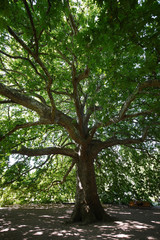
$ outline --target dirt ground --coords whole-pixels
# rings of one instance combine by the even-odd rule
[[[107,205],[104,206],[106,210],[111,216],[115,216],[118,220],[113,223],[98,223],[87,225],[71,224],[67,224],[66,221],[69,217],[72,211],[73,205],[60,204],[60,205],[27,206],[19,207],[20,206],[0,208],[0,240],[44,240],[57,239],[93,240],[102,239],[115,240],[119,239],[140,240],[160,240],[160,208],[156,208],[152,207],[147,209],[141,208],[132,208],[127,206]]]

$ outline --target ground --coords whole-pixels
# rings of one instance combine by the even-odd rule
[[[112,216],[116,217],[118,219],[113,223],[97,223],[88,225],[72,224],[67,224],[66,221],[69,217],[74,206],[70,204],[59,204],[57,205],[42,205],[38,206],[33,205],[20,207],[19,206],[0,208],[0,239],[7,240],[47,240],[54,239],[56,240],[60,239],[91,240],[103,239],[114,240],[122,239],[133,240],[156,240],[160,239],[160,208],[150,207],[152,208],[132,208],[127,206],[117,205],[106,205],[104,206],[107,212]]]

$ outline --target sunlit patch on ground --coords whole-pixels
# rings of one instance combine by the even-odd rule
[[[130,238],[134,237],[134,235],[124,234],[105,234],[105,237],[104,234],[101,234],[103,235],[99,237],[101,238],[102,239],[108,239],[112,240],[113,238],[113,240],[122,239],[132,239]],[[102,238],[100,237],[104,237],[105,238]]]
[[[127,220],[126,222],[119,221],[115,222],[118,224],[118,228],[123,230],[126,231],[130,230],[131,229],[154,229],[154,226],[147,224],[142,223],[137,221],[131,221]]]

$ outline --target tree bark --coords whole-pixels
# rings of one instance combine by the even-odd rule
[[[100,202],[97,190],[96,180],[94,166],[94,159],[86,154],[82,154],[77,163],[77,180],[76,199],[75,206],[71,217],[71,221],[74,222],[82,222],[86,224],[98,221],[114,221],[114,219],[108,215],[106,213]]]

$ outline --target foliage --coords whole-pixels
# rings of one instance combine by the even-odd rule
[[[75,171],[72,171],[72,174],[70,174],[65,182],[63,182],[67,167],[70,163],[69,159],[62,159],[58,157],[55,159],[53,156],[48,159],[40,158],[35,158],[21,157],[17,155],[15,158],[17,160],[13,164],[8,166],[2,179],[1,185],[6,187],[1,189],[1,195],[2,197],[0,201],[1,205],[20,204],[29,203],[46,203],[73,202],[75,190]]]
[[[97,166],[97,175],[100,177],[97,177],[99,189],[99,194],[101,199],[103,203],[119,203],[128,204],[132,199],[141,200],[146,200],[152,202],[159,198],[160,181],[159,170],[160,166],[156,164],[159,160],[159,155],[155,150],[155,157],[151,156],[148,152],[148,150],[142,149],[138,150],[133,148],[127,147],[121,147],[121,149],[116,149],[109,150],[102,155],[98,165]],[[152,151],[157,148],[154,145]]]
[[[122,202],[126,203],[132,198],[147,200],[159,195],[159,151],[160,133],[159,128],[160,104],[159,100],[160,74],[159,70],[160,62],[160,53],[159,38],[160,34],[159,1],[111,0],[60,1],[30,0],[6,0],[0,2],[0,111],[1,115],[0,124],[0,184],[3,204],[19,202],[46,202],[73,201],[76,182],[75,178],[76,172],[74,166],[77,160],[81,155],[83,147],[88,149],[95,162],[99,195],[103,202]],[[16,163],[10,164],[10,155],[14,156]],[[62,184],[64,175],[66,182]]]

